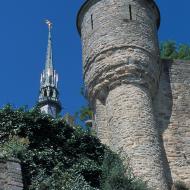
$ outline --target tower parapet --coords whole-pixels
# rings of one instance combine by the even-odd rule
[[[160,66],[159,47],[157,33],[160,22],[160,14],[158,8],[153,0],[115,0],[111,1],[103,0],[87,0],[79,11],[77,22],[78,29],[81,36],[83,51],[83,73],[87,96],[95,112],[95,119],[97,134],[102,141],[108,145],[114,150],[128,155],[135,174],[142,177],[153,188],[158,190],[167,190],[168,187],[163,166],[162,156],[158,131],[153,112],[152,100],[158,87],[160,72]]]

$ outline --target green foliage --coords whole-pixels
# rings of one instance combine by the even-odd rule
[[[93,179],[100,179],[101,171],[101,165],[105,148],[98,139],[86,133],[79,127],[74,128],[68,125],[61,119],[54,119],[47,115],[40,114],[38,110],[26,111],[13,109],[9,106],[8,106],[1,110],[0,111],[0,131],[1,137],[0,144],[5,156],[13,156],[19,158],[21,161],[24,174],[25,189],[42,189],[41,186],[45,186],[46,182],[50,182],[60,172],[62,172],[64,177],[70,170],[75,171],[73,175],[73,180],[77,174],[83,181],[93,187],[98,187],[100,182]]]
[[[24,182],[24,189],[27,190],[78,190],[99,190],[97,189],[107,190],[115,189],[122,190],[144,190],[140,184],[139,181],[132,177],[128,169],[123,166],[122,162],[117,155],[108,150],[97,138],[84,131],[79,127],[75,127],[69,126],[62,118],[54,119],[47,115],[41,114],[38,109],[27,111],[23,109],[15,110],[9,106],[7,106],[0,111],[0,148],[2,153],[0,156],[6,158],[15,157],[21,160]],[[124,174],[129,173],[127,176]]]
[[[147,190],[147,188],[146,184],[139,179],[138,179],[133,175],[131,170],[129,166],[127,167],[123,165],[123,162],[118,155],[108,150],[105,152],[104,159],[102,166],[102,180],[101,189],[106,190]]]
[[[80,112],[79,116],[81,121],[85,121],[90,120],[93,118],[93,111],[87,106],[88,107],[83,107],[81,108],[79,114]]]
[[[85,129],[86,129],[89,134],[93,134],[95,132],[91,129],[93,128],[92,124],[93,126],[92,122],[94,114],[94,113],[90,106],[88,101],[85,103],[87,103],[86,105],[81,107],[79,111],[75,113],[75,119],[80,121],[83,125]],[[81,88],[81,94],[87,101],[86,97],[85,92],[85,87],[84,84]]]
[[[3,158],[20,157],[27,149],[28,144],[28,140],[25,138],[20,138],[17,136],[10,136],[8,141],[2,144],[0,144],[0,151],[1,149],[0,157]]]
[[[189,189],[183,182],[179,181],[178,181],[174,183],[175,189],[178,190],[189,190]]]
[[[93,116],[94,114],[92,110],[89,105],[88,105],[81,107],[79,111],[75,113],[75,120],[78,120],[85,125],[82,126],[84,126],[84,130],[85,128],[89,134],[93,134],[92,125]]]
[[[88,184],[84,177],[78,172],[76,170],[72,169],[65,171],[63,170],[65,169],[61,169],[61,166],[57,166],[53,171],[51,176],[44,177],[46,176],[44,175],[42,175],[39,184],[39,179],[36,180],[33,185],[33,189],[40,190],[48,190],[46,189],[55,190],[62,190],[60,189],[68,190],[72,190],[70,189],[76,190],[80,189],[81,190],[96,190],[96,188],[94,188]]]
[[[166,59],[177,59],[186,60],[190,60],[190,46],[185,44],[183,44],[177,45],[175,41],[165,41],[167,42],[162,42],[160,46],[160,50],[161,58]]]
[[[190,49],[189,45],[183,44],[182,43],[179,47],[178,52],[178,59],[186,60],[190,60]]]
[[[165,59],[167,58],[172,59],[176,59],[177,57],[177,51],[176,51],[177,49],[176,42],[172,41],[168,41],[161,43],[161,58],[165,58]]]
[[[85,128],[89,134],[93,134],[92,127],[92,122],[91,122],[93,118],[93,112],[90,108],[89,106],[83,106],[80,110],[80,111],[75,114],[76,116],[77,117],[78,117],[81,122],[84,123]]]

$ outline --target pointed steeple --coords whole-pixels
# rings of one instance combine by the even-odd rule
[[[51,34],[52,24],[51,22],[47,20],[46,23],[47,25],[48,23],[48,43],[47,50],[46,61],[45,70],[47,74],[49,72],[47,71],[51,71],[55,70],[53,68],[53,62],[52,51],[52,47]]]
[[[38,104],[39,105],[42,112],[52,115],[54,117],[58,116],[57,115],[61,110],[61,104],[59,100],[58,83],[58,75],[54,69],[53,62],[52,43],[51,34],[52,24],[51,22],[47,20],[46,23],[48,26],[48,42],[46,58],[45,64],[45,68],[42,74],[41,75],[40,88],[40,92]]]

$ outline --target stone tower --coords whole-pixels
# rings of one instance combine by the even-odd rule
[[[61,104],[59,100],[58,83],[58,75],[54,69],[53,64],[52,49],[51,32],[52,24],[49,22],[51,21],[47,21],[49,31],[48,38],[48,42],[47,53],[46,58],[45,69],[41,75],[40,88],[40,92],[38,104],[42,112],[48,114],[52,115],[54,117],[58,116],[57,115],[61,110]]]
[[[158,88],[161,68],[157,32],[160,22],[160,15],[158,7],[153,0],[86,0],[78,14],[77,24],[78,30],[81,36],[83,52],[83,70],[86,93],[95,114],[94,118],[98,137],[113,150],[128,156],[132,167],[135,174],[142,177],[153,189],[162,190],[167,190],[168,186],[163,165],[162,154],[162,150],[160,144],[160,138],[154,115],[152,102]]]

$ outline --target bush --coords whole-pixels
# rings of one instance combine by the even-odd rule
[[[41,114],[37,108],[29,111],[22,109],[15,110],[11,106],[7,106],[0,111],[0,141],[1,157],[17,157],[21,162],[24,180],[24,189],[27,190],[77,190],[96,190],[100,189],[105,190],[112,189],[117,190],[143,190],[145,189],[144,185],[132,176],[129,168],[124,168],[122,161],[117,155],[113,153],[101,143],[97,138],[82,130],[82,128],[75,126],[69,126],[62,118],[54,119],[47,115]]]
[[[184,185],[186,184],[180,181],[178,181],[174,183],[174,187],[176,187],[173,189],[178,190],[188,190],[190,189],[186,187],[188,186]]]
[[[64,174],[61,176],[66,176],[69,171],[76,171],[74,176],[78,175],[81,179],[83,178],[86,183],[93,187],[98,188],[100,183],[99,181],[101,173],[101,164],[103,160],[103,156],[105,147],[100,142],[97,138],[86,133],[79,127],[74,127],[67,125],[63,119],[54,119],[47,115],[41,114],[38,109],[30,110],[32,111],[15,110],[8,106],[3,109],[0,112],[0,133],[1,135],[0,146],[3,151],[3,156],[8,157],[16,157],[21,160],[22,167],[24,175],[25,189],[42,189],[41,186],[45,186],[45,182],[51,181],[60,171]],[[60,183],[56,180],[57,185]]]
[[[147,190],[147,188],[146,184],[139,179],[136,178],[132,173],[132,172],[131,168],[123,165],[123,162],[118,155],[108,150],[105,151],[104,160],[102,166],[102,180],[101,189],[106,190]]]

